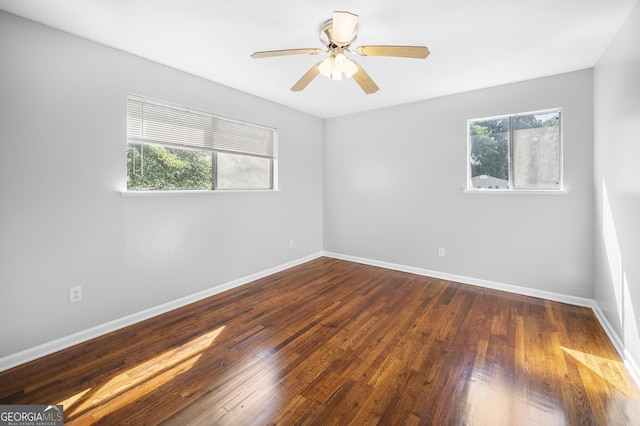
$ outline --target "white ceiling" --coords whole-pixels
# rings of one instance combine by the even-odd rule
[[[0,0],[0,9],[167,65],[319,117],[325,118],[582,69],[593,67],[637,0],[398,0],[392,1],[346,0]],[[352,79],[336,82],[319,75],[303,92],[293,93],[289,88],[321,58],[312,55],[254,59],[249,56],[255,51],[322,46],[318,38],[320,24],[331,18],[333,10],[345,10],[359,15],[357,46],[374,44],[427,45],[432,53],[426,60],[382,57],[358,57],[358,61],[381,88],[376,94],[366,95]]]

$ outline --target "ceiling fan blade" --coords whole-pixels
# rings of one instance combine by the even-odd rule
[[[358,70],[353,76],[353,78],[363,90],[367,94],[372,94],[378,91],[379,88],[369,75],[366,72],[357,62],[353,61],[356,66],[357,66]]]
[[[340,45],[345,45],[350,43],[353,37],[353,34],[357,24],[358,16],[349,12],[341,11],[335,11],[333,14],[333,28],[332,33],[333,37],[333,41]]]
[[[356,49],[357,53],[362,56],[391,56],[395,57],[418,58],[425,59],[430,53],[428,48],[424,46],[375,46],[361,46]]]
[[[302,48],[300,49],[291,49],[268,51],[263,51],[252,53],[251,57],[255,59],[262,58],[271,57],[292,55],[309,54],[313,55],[325,52],[324,50],[319,48]]]
[[[290,89],[295,92],[301,91],[320,73],[319,68],[321,61],[316,64],[303,75]]]

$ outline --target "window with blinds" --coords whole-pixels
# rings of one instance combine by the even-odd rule
[[[277,142],[275,129],[221,117],[212,114],[137,96],[128,96],[127,101],[127,189],[131,191],[142,190],[179,190],[274,189],[275,183]]]

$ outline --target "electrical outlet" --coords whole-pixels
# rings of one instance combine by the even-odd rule
[[[445,249],[443,248],[438,248],[438,256],[441,257],[445,257]]]
[[[294,246],[294,241],[295,240],[291,239],[289,241],[289,248],[293,248]]]
[[[77,286],[69,289],[69,303],[73,303],[80,302],[82,299],[82,288],[81,286]]]

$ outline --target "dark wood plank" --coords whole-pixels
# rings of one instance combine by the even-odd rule
[[[0,404],[64,403],[66,424],[163,424],[167,425],[354,424],[520,425],[525,424],[633,424],[640,416],[640,394],[591,309],[516,295],[328,258],[321,258],[1,373]]]

